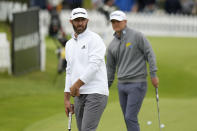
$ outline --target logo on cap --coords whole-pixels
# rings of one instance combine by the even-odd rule
[[[72,10],[71,14],[70,19],[73,20],[77,18],[82,17],[87,19],[88,17],[87,11],[83,8],[76,8]]]
[[[86,14],[83,12],[77,12],[72,15],[81,14]]]

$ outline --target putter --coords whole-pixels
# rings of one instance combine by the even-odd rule
[[[160,121],[160,117],[159,106],[159,99],[158,88],[159,87],[155,88],[156,94],[157,107],[158,117],[159,125],[160,131],[161,131]]]
[[[68,127],[68,131],[71,131],[72,118],[72,112],[69,112]],[[71,110],[72,108],[72,103],[71,105]]]

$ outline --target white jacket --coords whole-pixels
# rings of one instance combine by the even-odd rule
[[[89,94],[96,93],[105,95],[109,96],[107,77],[106,66],[104,56],[105,58],[105,54],[106,48],[104,43],[100,36],[93,32],[86,29],[83,33],[79,34],[77,38],[75,38],[73,34],[72,38],[66,43],[66,58],[67,62],[66,75],[65,89],[64,92],[70,92],[70,88],[78,79],[82,80],[85,84],[80,88],[80,94]]]

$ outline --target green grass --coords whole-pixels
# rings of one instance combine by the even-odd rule
[[[192,120],[194,119],[192,118],[197,116],[196,113],[197,105],[192,104],[195,103],[197,99],[169,99],[165,98],[160,101],[161,121],[165,126],[162,131],[188,131],[186,130],[192,131],[196,131],[196,121]],[[126,129],[120,107],[118,102],[112,102],[110,103],[109,103],[101,119],[98,129],[98,131],[126,131]],[[156,104],[156,103],[155,99],[149,98],[145,99],[145,100],[140,113],[139,116],[140,122],[140,126],[142,131],[159,131],[158,124]],[[60,131],[64,131],[67,126],[67,119],[65,119],[65,114],[63,113],[59,113],[43,120],[34,123],[25,129],[25,131],[53,131],[55,130]],[[73,131],[77,131],[76,124],[74,116],[73,115],[73,120],[72,127]],[[152,125],[147,125],[147,121],[152,121]]]
[[[55,52],[55,47],[50,38],[47,38],[48,41],[47,46],[47,61],[46,72],[42,72],[38,71],[34,72],[21,76],[16,77],[7,75],[6,73],[0,74],[0,114],[1,118],[0,123],[0,130],[5,131],[14,131],[12,130],[20,131],[24,129],[28,125],[32,123],[50,116],[56,113],[60,112],[64,112],[63,100],[64,80],[64,74],[60,75],[57,75],[57,60]]]
[[[0,73],[0,131],[52,131],[56,130],[61,131],[67,129],[67,119],[64,112],[63,95],[65,74],[57,75],[57,58],[55,52],[54,54],[56,48],[51,38],[47,37],[46,39],[47,51],[47,55],[46,72],[35,71],[18,77],[10,76],[6,73]],[[160,79],[160,87],[159,91],[160,97],[160,102],[161,120],[166,126],[163,131],[171,131],[193,131],[197,130],[195,123],[197,106],[196,104],[197,98],[197,90],[196,86],[197,72],[197,60],[196,62],[197,54],[197,38],[183,38],[161,37],[149,37],[157,57],[158,69],[159,67],[158,75]],[[103,115],[97,131],[118,131],[126,130],[118,102],[118,97],[116,85],[118,84],[116,80],[110,90],[110,95],[107,107]],[[154,90],[149,81],[149,86],[147,94],[139,116],[142,131],[154,131],[158,130],[155,95]],[[6,30],[9,39],[10,37],[9,27],[4,23],[0,23],[0,32]],[[73,118],[73,131],[76,131],[75,121]],[[149,126],[146,123],[149,119],[153,124]]]
[[[197,38],[172,38],[152,37],[148,39],[151,41],[151,42],[157,57],[158,69],[159,67],[158,75],[160,79],[160,91],[162,94],[162,96],[169,97],[196,97],[197,95],[196,93],[197,89],[195,88],[197,75],[197,60],[196,62],[197,54]]]

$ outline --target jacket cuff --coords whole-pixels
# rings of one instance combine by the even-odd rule
[[[156,73],[157,72],[150,72],[150,74],[151,78],[155,78],[157,76]]]
[[[66,88],[65,87],[64,92],[70,92],[70,89]]]
[[[84,77],[86,76],[81,76],[79,79],[86,84],[88,83],[88,78]]]

